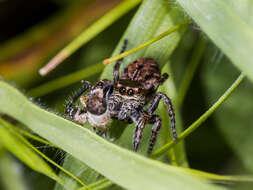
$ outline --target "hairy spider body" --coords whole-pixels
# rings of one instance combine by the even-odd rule
[[[121,79],[125,80],[129,80],[138,82],[143,87],[147,90],[147,94],[149,95],[155,93],[160,84],[164,82],[168,77],[166,73],[162,76],[158,65],[156,61],[151,58],[141,58],[129,64],[124,70],[122,74]]]
[[[113,117],[119,120],[125,121],[130,123],[134,120],[136,119],[132,118],[131,119],[133,112],[134,112],[139,108],[143,107],[145,104],[145,99],[146,91],[141,85],[134,81],[124,80],[119,80],[117,84],[114,85],[113,93],[111,95],[108,102],[108,108]]]
[[[151,58],[141,58],[129,64],[123,71],[121,78],[119,75],[119,70],[122,59],[117,61],[114,67],[113,77],[114,76],[113,82],[107,79],[101,80],[93,86],[88,82],[83,82],[84,87],[73,99],[67,106],[66,111],[71,117],[74,120],[80,123],[84,123],[87,121],[96,129],[100,131],[105,131],[109,125],[112,118],[129,123],[136,123],[136,128],[133,143],[134,150],[136,151],[142,137],[143,130],[146,124],[153,124],[151,136],[148,151],[149,155],[152,151],[153,147],[156,140],[159,129],[160,129],[162,120],[158,115],[153,114],[157,108],[160,100],[164,99],[171,121],[172,134],[175,141],[177,138],[175,127],[175,116],[170,99],[164,94],[160,92],[156,93],[159,86],[161,84],[168,78],[168,74],[161,75],[159,67],[156,61]],[[84,109],[79,108],[75,109],[71,106],[79,97]],[[121,52],[123,52],[126,48],[127,41],[125,39],[124,44]],[[90,88],[90,92],[85,96],[81,95]],[[150,104],[147,108],[147,110],[144,110],[144,106],[150,102]]]

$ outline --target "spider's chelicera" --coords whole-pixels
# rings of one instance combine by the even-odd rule
[[[158,87],[168,78],[168,74],[166,73],[162,75],[156,61],[151,58],[141,58],[127,65],[120,78],[119,70],[122,59],[117,61],[114,67],[113,75],[114,79],[112,81],[105,79],[101,80],[94,85],[92,85],[86,81],[81,82],[85,85],[80,92],[74,96],[72,100],[68,104],[66,108],[66,113],[75,121],[81,124],[85,123],[87,121],[97,130],[102,131],[106,131],[112,118],[130,123],[134,122],[136,124],[136,128],[133,143],[133,149],[136,151],[142,137],[143,130],[146,124],[153,124],[148,151],[149,155],[152,151],[153,147],[157,137],[157,134],[161,126],[162,119],[153,113],[157,108],[160,100],[163,99],[168,111],[168,115],[170,116],[173,139],[176,140],[177,136],[175,126],[175,116],[171,101],[165,94],[160,92],[156,93]],[[72,104],[80,98],[81,103],[83,104],[83,108],[72,108]],[[121,53],[125,51],[127,43],[125,39]],[[86,95],[82,96],[86,90],[90,90]],[[145,111],[144,106],[148,104],[149,102],[150,104]]]

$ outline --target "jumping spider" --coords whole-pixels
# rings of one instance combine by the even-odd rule
[[[177,136],[175,128],[175,116],[171,102],[171,101],[165,94],[160,92],[156,93],[157,88],[168,78],[167,72],[162,75],[156,61],[151,58],[141,58],[131,63],[124,69],[121,78],[119,75],[119,70],[122,60],[122,59],[117,61],[114,67],[113,75],[114,77],[113,82],[106,79],[101,80],[94,85],[92,85],[86,81],[81,81],[84,85],[83,89],[69,102],[66,108],[66,113],[75,121],[81,124],[85,123],[87,121],[97,130],[102,131],[106,131],[110,123],[111,119],[115,119],[127,122],[128,123],[135,123],[136,125],[135,133],[133,141],[133,149],[136,151],[142,137],[143,130],[146,124],[153,124],[151,136],[148,151],[149,155],[152,151],[153,147],[157,137],[157,134],[161,126],[162,119],[157,115],[153,114],[156,109],[157,109],[160,99],[163,98],[167,108],[171,121],[171,128],[174,140],[176,140]],[[72,104],[79,98],[85,109],[78,108],[76,109],[72,108]],[[121,53],[125,51],[127,43],[126,39],[122,48]],[[85,96],[81,95],[90,88],[90,92]],[[150,102],[152,103],[147,108],[147,110],[144,110],[144,106]]]

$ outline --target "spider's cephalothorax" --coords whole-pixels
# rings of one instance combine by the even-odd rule
[[[84,82],[85,86],[73,99],[67,106],[66,112],[76,121],[83,124],[87,119],[91,125],[101,131],[105,131],[110,122],[111,118],[124,121],[129,123],[136,122],[136,128],[133,142],[134,150],[136,151],[142,137],[143,130],[146,124],[153,124],[151,136],[148,151],[149,155],[152,151],[153,147],[157,137],[157,134],[161,126],[162,119],[157,115],[153,114],[157,108],[160,100],[164,99],[171,121],[172,134],[175,141],[177,138],[175,127],[175,118],[174,113],[170,99],[164,94],[160,92],[156,92],[160,84],[161,84],[169,77],[166,73],[162,75],[156,61],[151,58],[141,58],[131,63],[124,69],[121,78],[119,75],[119,70],[122,59],[117,61],[115,65],[113,74],[114,78],[113,82],[107,79],[101,80],[92,87],[88,82]],[[84,107],[84,108],[73,109],[71,106],[80,96],[80,100]],[[127,41],[125,39],[124,44],[121,52],[123,52],[126,48]],[[81,96],[88,88],[91,91],[85,96]],[[150,102],[150,104],[145,111],[143,107]]]

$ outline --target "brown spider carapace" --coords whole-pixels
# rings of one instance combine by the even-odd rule
[[[174,141],[177,137],[175,126],[175,116],[171,102],[171,101],[165,94],[160,92],[156,93],[158,87],[168,78],[168,74],[166,73],[162,75],[156,61],[151,58],[141,58],[127,65],[120,78],[119,70],[122,60],[122,58],[115,63],[113,75],[114,79],[113,82],[106,79],[101,80],[92,86],[89,82],[83,81],[84,87],[69,103],[66,108],[66,113],[69,114],[72,119],[82,124],[88,120],[91,125],[98,131],[106,131],[110,123],[111,119],[115,119],[127,122],[128,123],[136,122],[136,128],[133,143],[133,149],[136,151],[142,137],[143,130],[146,124],[153,124],[151,136],[148,151],[148,155],[152,152],[162,120],[159,116],[154,114],[154,112],[157,108],[160,100],[164,99],[171,121],[171,127]],[[72,104],[80,97],[80,101],[83,105],[82,110],[79,106],[77,109],[72,108]],[[128,40],[124,40],[124,44],[121,53],[125,51]],[[82,96],[84,92],[89,89],[91,90],[84,96]],[[150,101],[150,104],[145,111],[144,106],[148,104]]]

